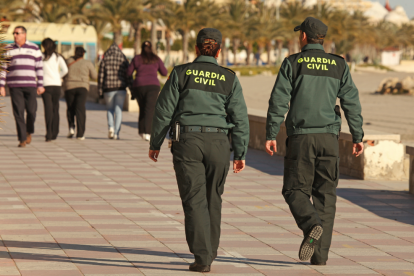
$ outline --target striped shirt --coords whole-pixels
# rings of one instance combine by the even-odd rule
[[[5,55],[9,58],[7,63],[3,66],[7,71],[0,72],[0,87],[4,87],[6,83],[10,87],[43,87],[43,67],[42,54],[38,46],[32,42],[26,41],[26,43],[20,47],[15,43],[10,44],[6,46],[7,51]]]

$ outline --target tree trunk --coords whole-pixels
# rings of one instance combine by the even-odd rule
[[[295,40],[292,42],[294,43],[294,47],[293,52],[294,50],[293,54],[299,53],[300,49],[299,48],[299,42]]]
[[[156,53],[157,51],[156,49],[157,37],[156,20],[154,20],[156,19],[152,20],[151,29],[151,41],[153,52]]]
[[[163,61],[166,63],[165,66],[169,66],[171,63],[170,50],[171,52],[170,38],[171,40],[171,34],[169,29],[167,29],[165,34],[166,46],[166,59]]]
[[[134,49],[134,55],[139,55],[141,50],[141,35],[142,23],[136,23],[134,27],[135,32]]]
[[[225,43],[226,38],[224,37],[223,36],[222,41],[223,41],[221,49],[221,65],[223,66],[227,66],[226,59],[227,61],[227,49]]]
[[[236,38],[234,38],[233,41],[233,52],[234,56],[233,65],[237,65],[237,51],[239,44],[239,40]]]
[[[114,41],[122,50],[123,38],[122,34],[122,30],[121,28],[118,30],[114,30]]]
[[[128,41],[134,41],[135,35],[135,29],[133,24],[130,24],[130,29],[128,37]]]
[[[188,37],[189,33],[186,31],[184,31],[182,36],[183,48],[183,63],[187,63],[188,59]]]
[[[98,62],[98,59],[99,53],[101,46],[101,41],[103,38],[103,36],[98,34],[96,48],[96,55],[94,61],[95,59],[95,64],[99,63]]]
[[[267,45],[267,65],[270,65],[271,63],[271,53],[272,47],[271,42],[268,42]]]
[[[247,66],[250,65],[250,56],[252,52],[252,43],[249,42],[247,46],[247,50],[246,51],[247,55],[246,60],[246,64]]]
[[[277,63],[279,64],[282,63],[282,55],[283,41],[279,40],[278,43],[278,59]]]
[[[259,44],[258,51],[258,58],[257,63],[259,66],[263,65],[259,62],[261,62],[261,56],[263,52],[264,48],[264,45]]]

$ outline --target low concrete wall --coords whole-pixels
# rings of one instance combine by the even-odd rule
[[[341,173],[350,176],[361,179],[403,180],[408,179],[408,170],[404,169],[405,158],[404,149],[404,145],[400,143],[400,135],[383,133],[378,131],[366,130],[364,139],[365,151],[361,156],[355,157],[352,153],[353,144],[351,135],[345,127],[344,130],[340,133],[339,142],[340,168]],[[260,111],[249,109],[250,135],[249,147],[261,150],[265,149],[266,136],[265,138],[266,118],[264,115],[264,111]],[[277,155],[285,156],[286,152],[286,146],[285,142],[287,137],[285,126],[283,122],[279,133],[276,138],[277,142]]]
[[[406,148],[406,152],[409,156],[409,192],[412,194],[414,194],[414,146],[407,146]]]

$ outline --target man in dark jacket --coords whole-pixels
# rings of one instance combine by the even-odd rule
[[[127,70],[129,63],[127,59],[118,46],[114,42],[104,54],[104,57],[100,63],[98,77],[98,90],[100,97],[104,97],[107,107],[108,133],[108,138],[113,139],[119,139],[119,135],[122,119],[122,110],[126,95],[126,88],[131,86],[132,80],[127,74]]]
[[[363,151],[363,137],[361,109],[358,92],[350,74],[348,65],[342,57],[324,52],[323,43],[328,27],[320,21],[309,16],[301,25],[296,27],[294,31],[300,31],[300,42],[302,49],[301,53],[292,55],[285,59],[282,65],[270,98],[266,127],[266,150],[271,156],[277,148],[276,138],[285,114],[289,110],[285,123],[288,137],[284,174],[283,195],[290,208],[298,226],[304,232],[304,239],[299,251],[299,258],[303,261],[310,259],[312,265],[325,265],[328,258],[328,253],[331,243],[336,204],[336,191],[339,175],[339,156],[338,137],[342,119],[335,112],[336,99],[339,98],[347,120],[354,141],[353,152],[358,157]],[[310,200],[312,195],[313,206]]]
[[[154,114],[149,156],[153,161],[157,161],[161,145],[170,126],[174,127],[176,137],[172,147],[174,167],[185,216],[185,230],[187,242],[191,251],[195,256],[195,262],[188,268],[193,271],[209,272],[212,261],[216,258],[220,235],[221,211],[222,195],[224,191],[224,185],[229,168],[230,148],[227,132],[232,128],[232,141],[234,152],[233,170],[236,174],[245,168],[245,159],[249,138],[249,126],[247,110],[239,80],[233,71],[219,66],[216,60],[220,52],[220,45],[222,41],[221,33],[217,29],[205,28],[200,31],[197,37],[196,53],[198,57],[193,62],[175,67],[169,77],[158,98]]]

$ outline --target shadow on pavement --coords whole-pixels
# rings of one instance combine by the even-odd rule
[[[3,240],[4,245],[8,248],[10,256],[14,259],[25,260],[47,261],[58,262],[68,262],[77,264],[122,267],[131,267],[132,265],[139,268],[187,271],[187,269],[176,269],[169,267],[163,268],[158,265],[187,265],[189,264],[178,258],[193,258],[192,254],[177,254],[172,252],[154,251],[146,249],[138,248],[117,247],[97,245],[86,245],[76,244],[41,242],[32,242],[9,240]],[[128,255],[132,254],[137,255],[154,256],[154,260],[158,257],[167,258],[177,258],[177,261],[159,261],[137,260],[134,258],[130,261],[121,259],[107,258],[80,257],[74,256],[78,250],[80,255],[85,254],[81,251],[108,253],[119,253]],[[252,265],[280,266],[297,265],[298,263],[294,262],[267,260],[247,258],[242,258],[218,256],[214,262],[221,262],[236,263]],[[19,252],[19,248],[30,249],[59,250],[64,249],[68,255],[39,254],[23,252]],[[3,258],[9,258],[9,256],[3,256]]]
[[[284,164],[284,157],[276,155],[270,156],[264,151],[249,148],[247,153],[246,160],[246,166],[251,167],[255,169],[268,174],[273,175],[283,176]]]
[[[379,190],[360,189],[348,188],[337,188],[337,195],[373,213],[378,216],[403,223],[414,225],[414,196],[405,191]]]
[[[127,122],[123,121],[122,124],[123,125],[138,129],[138,121],[129,121]]]

